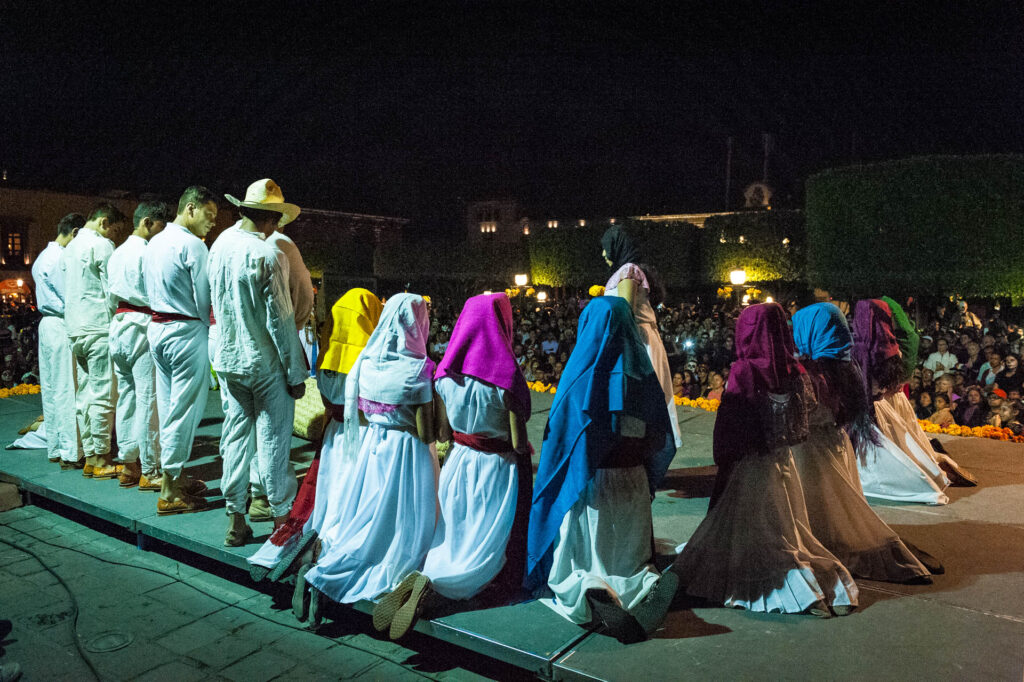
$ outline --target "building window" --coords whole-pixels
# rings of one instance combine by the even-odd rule
[[[551,220],[547,221],[547,227],[550,229],[554,229],[558,227],[558,221],[556,220]]]
[[[529,224],[524,224],[523,227],[523,234],[525,235],[529,235],[530,233],[530,228]]]
[[[24,262],[24,245],[25,240],[24,233],[12,230],[10,231],[5,231],[3,237],[3,260],[5,264],[20,264]]]
[[[493,221],[486,221],[484,222],[480,222],[480,229],[481,233],[488,234],[496,233],[497,229],[497,223]]]
[[[586,220],[582,219],[579,219],[578,222],[578,226],[581,227],[585,227],[586,225]]]

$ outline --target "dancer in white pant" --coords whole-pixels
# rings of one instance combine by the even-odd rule
[[[210,315],[209,277],[207,271],[208,251],[202,240],[215,223],[217,208],[215,196],[205,187],[193,186],[186,189],[179,201],[176,219],[151,240],[145,251],[143,269],[147,295],[154,313],[147,333],[156,371],[162,471],[160,496],[157,503],[158,513],[164,515],[199,511],[205,507],[205,500],[195,495],[206,486],[183,476],[183,469],[190,456],[195,433],[204,411],[208,392],[208,330]]]
[[[115,247],[110,238],[126,223],[126,216],[116,207],[104,201],[93,210],[86,223],[61,255],[61,265],[65,279],[65,320],[77,371],[76,407],[83,450],[86,458],[83,475],[98,480],[114,478],[118,472],[111,455],[111,434],[114,416],[113,378],[109,350],[109,326],[113,311],[109,299],[107,265]]]
[[[110,293],[117,306],[110,324],[110,353],[117,381],[116,428],[119,457],[125,464],[119,479],[120,487],[127,488],[138,486],[144,491],[160,490],[159,429],[156,399],[155,372],[147,334],[152,315],[145,288],[143,273],[143,258],[149,240],[160,232],[173,217],[170,207],[162,202],[147,201],[139,204],[133,216],[134,232],[115,250],[108,263]]]
[[[222,488],[230,521],[224,544],[239,547],[252,537],[252,529],[245,524],[244,512],[251,459],[256,458],[261,483],[266,491],[276,527],[286,522],[298,485],[289,459],[295,398],[302,397],[308,373],[295,329],[293,313],[285,279],[273,249],[264,240],[281,223],[291,222],[299,213],[299,207],[285,203],[279,187],[272,180],[262,180],[250,185],[242,202],[228,194],[227,199],[240,208],[241,224],[222,233],[210,252],[211,295],[220,338],[213,354],[213,366],[220,379],[225,411],[221,442],[223,462]]]
[[[266,237],[266,242],[274,251],[282,270],[282,274],[287,286],[293,310],[296,329],[300,333],[305,327],[313,311],[314,293],[310,274],[295,243],[283,233],[284,224],[280,224],[275,231]],[[250,469],[250,482],[251,502],[248,510],[250,521],[272,521],[274,517],[268,501],[267,492],[261,480],[256,460],[253,459]]]
[[[65,322],[64,279],[60,264],[61,255],[74,236],[75,231],[85,225],[85,217],[75,213],[66,215],[58,224],[56,240],[52,242],[40,253],[32,267],[37,309],[42,315],[38,331],[40,380],[43,412],[46,430],[48,456],[51,462],[60,463],[62,470],[84,467],[83,452],[79,441],[75,405],[74,364]]]

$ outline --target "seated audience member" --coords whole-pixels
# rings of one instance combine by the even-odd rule
[[[995,386],[1000,389],[1004,390],[1008,395],[1014,391],[1020,393],[1021,389],[1024,384],[1024,371],[1019,368],[1020,357],[1008,352],[1003,362],[1004,368],[995,378]]]
[[[948,373],[936,379],[934,391],[935,395],[942,394],[946,396],[948,404],[953,407],[959,399],[961,397],[953,392],[954,380]]]
[[[956,356],[949,352],[949,346],[948,341],[944,338],[939,338],[936,343],[936,351],[930,354],[924,363],[924,367],[933,370],[934,378],[936,379],[953,370],[958,363]]]
[[[921,380],[922,390],[934,391],[935,387],[935,384],[933,380],[933,374],[932,370],[926,368],[922,368],[921,373]]]
[[[676,398],[684,398],[689,397],[687,393],[687,387],[685,383],[683,374],[677,372],[673,374],[673,393]]]
[[[962,363],[964,371],[967,373],[967,379],[968,383],[977,383],[977,378],[985,361],[985,358],[981,351],[981,346],[977,342],[972,340],[966,344],[966,356]]]
[[[978,382],[984,387],[991,387],[995,384],[996,378],[1003,369],[1003,357],[1000,351],[993,349],[989,355],[988,361],[982,367],[978,376]]]
[[[705,395],[706,391],[710,389],[709,382],[709,370],[707,365],[702,363],[697,366],[697,376],[698,386],[700,390],[700,395]]]
[[[953,414],[956,423],[963,426],[974,427],[979,427],[985,425],[987,417],[987,406],[984,401],[981,389],[977,387],[970,387],[967,391],[966,397],[959,401]]]
[[[911,376],[907,384],[904,385],[903,389],[905,394],[911,402],[914,402],[918,394],[920,394],[922,390],[921,380],[920,376]]]
[[[918,419],[928,419],[934,412],[933,398],[931,393],[927,391],[920,391],[914,403],[915,409],[915,414]]]
[[[725,383],[724,379],[719,372],[712,372],[709,377],[709,388],[705,396],[710,400],[721,400],[724,389]]]
[[[1015,436],[1024,435],[1024,424],[1021,423],[1020,418],[1022,410],[1022,403],[1018,400],[1005,400],[1001,405],[998,412],[994,417],[993,425],[1002,428],[1007,428],[1011,430]]]
[[[695,399],[700,396],[700,385],[694,374],[690,369],[685,369],[683,375],[683,380],[685,388],[686,396],[691,399]]]
[[[947,427],[956,423],[951,409],[949,398],[944,393],[936,393],[933,398],[934,412],[928,419],[930,422],[937,424],[941,427]]]
[[[549,332],[541,345],[542,352],[546,355],[554,355],[558,350],[558,342],[556,339],[554,334]]]
[[[997,425],[1000,408],[1007,396],[1005,392],[999,389],[994,389],[988,393],[987,397],[988,415],[987,423],[991,425]]]
[[[932,336],[928,335],[922,335],[920,338],[920,343],[918,353],[918,361],[923,362],[928,359],[934,349]]]

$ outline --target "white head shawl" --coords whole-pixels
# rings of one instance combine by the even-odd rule
[[[343,448],[345,457],[354,460],[359,446],[358,438],[359,424],[357,407],[359,398],[389,405],[419,405],[431,402],[434,364],[427,355],[426,347],[429,330],[429,314],[426,301],[420,295],[400,293],[387,300],[377,326],[349,372],[345,388],[345,438]]]

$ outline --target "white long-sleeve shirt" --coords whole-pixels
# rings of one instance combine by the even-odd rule
[[[36,307],[42,315],[63,317],[65,309],[64,296],[65,291],[63,270],[61,268],[61,259],[64,249],[55,241],[51,241],[36,259],[31,271],[35,286]]]
[[[937,351],[930,354],[923,364],[925,368],[933,370],[933,378],[936,379],[944,374],[952,372],[959,363],[958,359],[951,352],[941,353]],[[944,369],[940,370],[936,370],[937,364],[942,364]]]
[[[314,294],[310,272],[305,265],[297,245],[286,235],[279,231],[275,231],[266,240],[281,256],[286,266],[285,275],[293,308],[296,328],[300,330],[304,328],[312,313],[314,304]]]
[[[218,373],[253,376],[271,371],[284,371],[289,386],[303,383],[308,374],[295,326],[291,301],[284,274],[274,249],[264,241],[262,234],[231,227],[219,236],[211,249],[209,270],[213,309],[217,322],[219,340],[213,354],[212,368]]]
[[[143,274],[150,307],[156,313],[174,313],[199,320],[209,326],[210,308],[210,290],[208,268],[209,251],[203,242],[184,227],[175,223],[168,223],[165,228],[148,243],[143,260]]]
[[[148,241],[134,234],[129,236],[125,242],[115,250],[108,263],[108,283],[111,300],[115,308],[118,302],[123,301],[139,306],[148,306],[148,297],[146,292],[143,265],[143,258],[145,254]]]
[[[90,334],[108,334],[110,321],[113,311],[109,300],[107,267],[108,261],[114,250],[114,243],[91,229],[82,228],[61,254],[61,264],[65,285],[65,319],[69,337]]]

